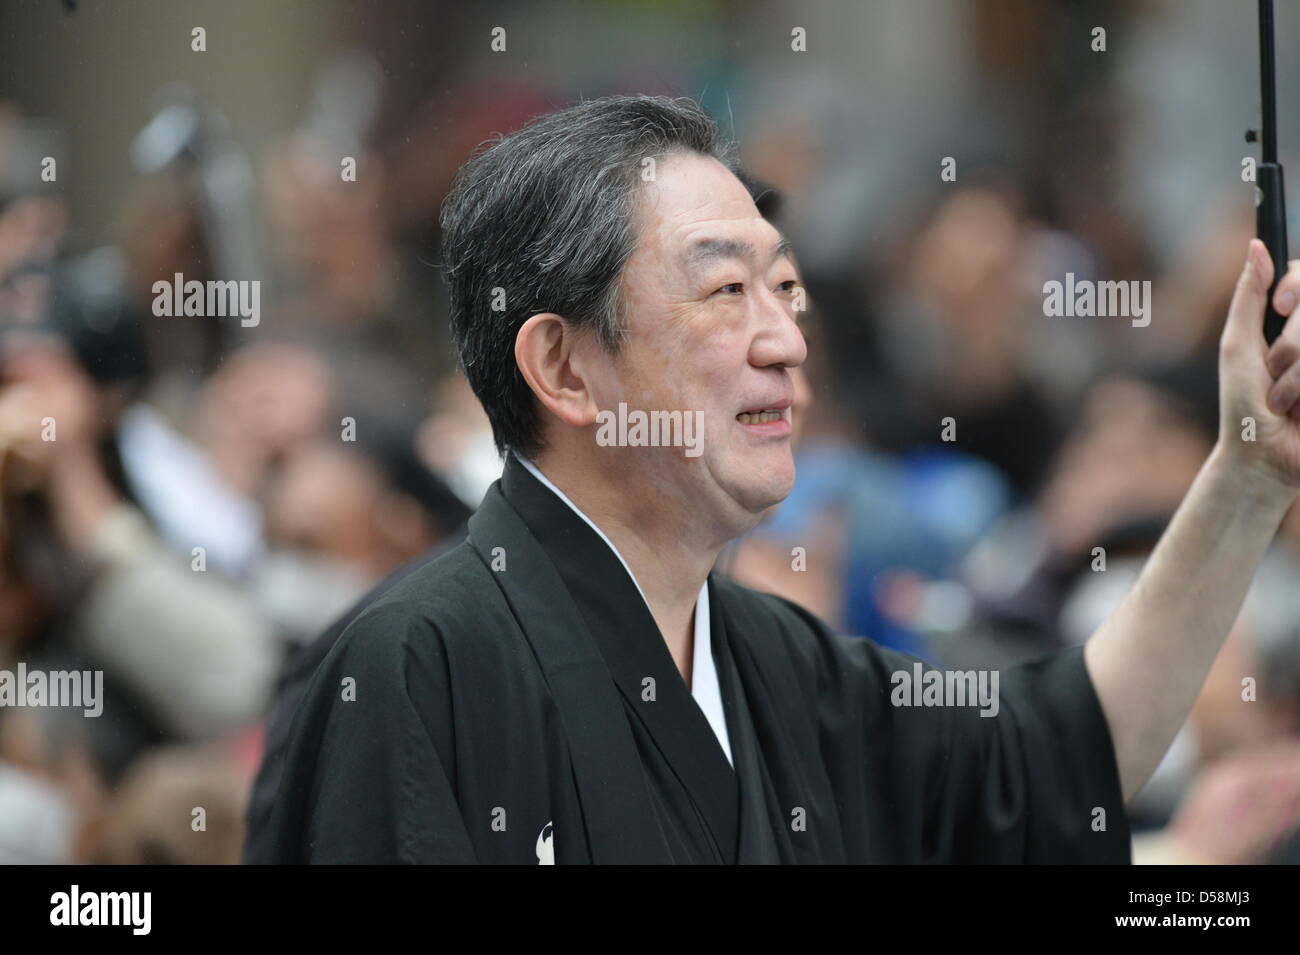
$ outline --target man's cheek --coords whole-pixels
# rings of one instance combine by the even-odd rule
[[[642,390],[648,390],[657,394],[675,394],[685,383],[683,370],[690,353],[689,347],[667,334],[656,338],[636,355],[636,375],[633,379],[642,386]],[[637,395],[642,398],[648,395]]]
[[[688,368],[694,365],[696,356],[701,352],[701,337],[688,325],[681,325],[677,334],[668,335],[660,342],[658,352],[667,367],[671,369],[679,376]]]

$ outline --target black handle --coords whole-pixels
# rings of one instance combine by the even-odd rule
[[[1286,318],[1277,314],[1272,305],[1272,293],[1287,268],[1289,258],[1283,175],[1282,167],[1275,162],[1265,162],[1258,165],[1256,178],[1257,194],[1256,218],[1257,234],[1267,248],[1274,267],[1274,275],[1265,312],[1264,333],[1267,342],[1271,344],[1282,331]]]

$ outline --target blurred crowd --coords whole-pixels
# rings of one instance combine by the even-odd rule
[[[58,123],[0,101],[0,669],[102,670],[105,712],[96,719],[56,707],[0,708],[0,862],[238,862],[248,797],[280,679],[343,612],[383,580],[459,541],[467,518],[500,470],[485,417],[455,368],[437,259],[437,210],[450,178],[474,145],[579,92],[465,73],[455,81],[464,97],[433,96],[384,137],[375,128],[388,90],[380,63],[354,52],[329,61],[299,122],[253,153],[240,148],[223,117],[186,89],[163,89],[132,144],[133,185],[114,202],[112,241],[85,243],[69,198],[40,172]],[[815,198],[872,158],[829,148],[812,112],[753,119],[738,131],[743,162],[764,188],[763,210],[791,235],[810,295],[809,351],[796,402],[798,480],[791,497],[756,530],[724,552],[720,569],[747,584],[794,598],[839,628],[953,667],[1000,667],[1084,641],[1119,603],[1217,438],[1217,337],[1254,222],[1247,190],[1228,173],[1219,192],[1201,197],[1178,241],[1155,255],[1133,209],[1097,184],[1030,176],[994,155],[944,183],[927,153],[924,174],[880,186],[872,215],[839,232],[829,253]],[[1140,861],[1300,862],[1300,513],[1291,512],[1195,708],[1156,775],[1131,806]],[[1044,317],[1042,285],[1064,276],[1153,281],[1153,323]],[[154,282],[259,279],[262,319],[156,315]],[[1041,158],[1064,148],[1042,127]],[[1075,187],[1101,189],[1087,205],[1070,199]],[[355,178],[340,175],[340,156],[355,159]]]

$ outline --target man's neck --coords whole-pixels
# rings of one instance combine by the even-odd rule
[[[704,544],[679,517],[681,508],[652,495],[644,495],[601,479],[592,480],[589,473],[565,466],[562,454],[541,455],[531,463],[606,535],[628,566],[680,671],[689,685],[693,650],[693,616],[696,600],[723,544]]]

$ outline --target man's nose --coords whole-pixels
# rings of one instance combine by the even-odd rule
[[[804,337],[798,326],[790,300],[770,290],[762,298],[758,307],[758,317],[759,327],[751,348],[751,362],[758,367],[777,365],[791,368],[800,366],[807,358],[807,347]]]

